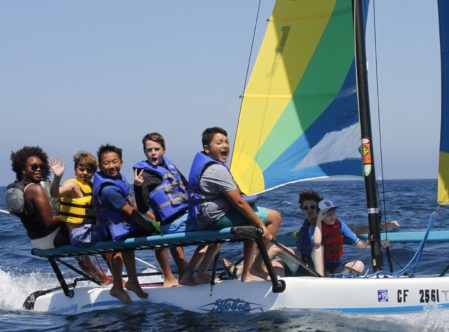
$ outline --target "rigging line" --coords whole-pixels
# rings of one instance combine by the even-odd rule
[[[262,0],[259,0],[256,15],[254,26],[252,39],[251,44],[247,65],[245,77],[242,94],[241,95],[241,100],[240,104],[239,117],[238,119],[236,128],[238,128],[239,123],[240,119],[243,102],[244,91],[245,91],[248,79],[249,74],[252,55],[257,27]],[[234,147],[236,143],[237,134],[237,130],[236,130],[234,138]],[[233,161],[231,158],[231,166]]]
[[[377,190],[378,198],[382,205],[382,216],[384,220],[385,226],[387,222],[387,213],[385,199],[385,184],[384,167],[382,147],[382,124],[380,116],[380,104],[379,81],[379,74],[377,58],[377,32],[376,9],[376,2],[377,1],[373,0],[373,11],[374,45],[374,57],[376,77],[376,87],[377,109],[377,119],[379,135],[379,142],[380,164],[380,170],[381,176],[382,190]],[[388,231],[386,226],[385,232],[388,239]],[[379,193],[382,192],[382,195]],[[377,186],[377,180],[376,183]]]
[[[378,66],[377,45],[377,38],[376,9],[375,0],[373,0],[373,17],[374,39],[375,68],[376,86],[377,110],[378,125],[379,139],[380,161],[381,175],[381,183],[382,189],[381,191],[377,190],[378,199],[381,204],[383,212],[380,217],[384,216],[383,217],[385,228],[385,236],[388,241],[387,213],[386,208],[385,191],[384,168],[382,146],[381,116],[380,115],[380,103],[379,80]],[[385,250],[389,267],[390,272],[393,272],[393,265],[391,253],[389,246]],[[382,193],[380,196],[380,191]],[[382,196],[382,199],[379,197]],[[377,180],[376,185],[377,187]]]
[[[379,196],[379,201],[382,202],[382,207],[384,219],[384,223],[386,224],[387,216],[386,212],[385,193],[384,168],[382,146],[381,118],[380,115],[380,100],[378,72],[378,67],[377,44],[377,32],[376,15],[376,11],[375,0],[373,0],[373,17],[374,39],[374,51],[375,55],[374,59],[375,63],[376,93],[377,103],[378,132],[379,136],[380,163],[381,172],[382,194],[382,200]],[[378,196],[380,192],[378,189]],[[387,234],[387,230],[385,230]]]

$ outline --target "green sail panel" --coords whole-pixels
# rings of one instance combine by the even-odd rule
[[[277,1],[244,95],[232,160],[231,170],[243,191],[248,194],[258,193],[283,184],[304,179],[335,175],[362,175],[359,149],[360,141],[356,93],[354,61],[354,38],[351,0],[331,0],[304,1]]]

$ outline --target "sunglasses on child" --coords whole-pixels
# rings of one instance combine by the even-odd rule
[[[306,210],[310,210],[308,209],[313,210],[317,209],[316,208],[316,205],[309,205],[311,206],[306,205],[301,207],[303,208],[301,209]]]
[[[32,163],[30,166],[33,171],[38,170],[36,169],[40,169],[42,170],[44,166],[43,164]]]

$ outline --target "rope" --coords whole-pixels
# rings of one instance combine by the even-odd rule
[[[377,1],[373,0],[373,21],[374,39],[375,69],[376,87],[377,109],[378,132],[379,138],[380,162],[381,184],[381,190],[377,189],[378,196],[378,200],[381,206],[381,212],[382,210],[381,218],[383,220],[385,227],[385,233],[386,239],[388,239],[387,216],[386,204],[385,195],[385,191],[384,170],[382,142],[382,127],[380,105],[379,79],[378,64],[377,39],[376,2]],[[386,248],[386,254],[388,262],[390,272],[393,272],[393,266],[391,254],[389,248]],[[377,187],[377,180],[376,185]]]
[[[394,273],[386,271],[377,271],[369,276],[373,277],[374,276],[384,275],[389,276],[400,276],[407,275],[411,277],[415,274],[417,265],[420,261],[422,254],[424,248],[427,241],[428,236],[435,220],[437,216],[437,212],[433,212],[430,217],[428,223],[425,235],[420,244],[417,250],[414,255],[406,266],[400,270]]]
[[[239,123],[240,119],[241,111],[243,103],[243,98],[247,83],[249,74],[251,61],[255,38],[257,27],[260,9],[262,0],[259,0],[256,16],[251,44],[250,51],[248,58],[247,66],[245,76],[244,84],[242,94],[242,99],[240,104],[239,117],[236,128],[238,128]],[[237,130],[234,139],[234,146],[235,146],[237,134]],[[232,161],[231,159],[231,163],[232,165]]]

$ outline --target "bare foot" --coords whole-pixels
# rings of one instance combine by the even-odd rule
[[[244,282],[263,281],[265,281],[266,280],[258,276],[248,273],[246,276],[242,275],[241,281]]]
[[[101,286],[107,286],[113,283],[113,282],[112,278],[106,275],[102,275],[97,281],[97,283]]]
[[[132,302],[131,299],[124,289],[121,289],[112,287],[110,291],[110,295],[119,299],[121,303],[125,304],[129,304]]]
[[[132,283],[129,281],[127,281],[126,284],[126,289],[133,291],[139,298],[144,298],[142,299],[148,298],[149,294],[145,292],[144,292],[139,283]]]
[[[178,283],[178,279],[174,278],[169,278],[171,279],[165,278],[163,283],[163,287],[176,287],[180,286],[179,281]]]

